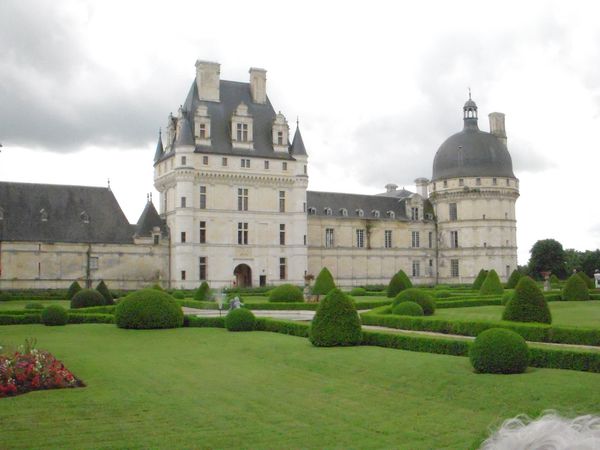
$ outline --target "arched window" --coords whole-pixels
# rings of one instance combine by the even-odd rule
[[[328,207],[324,208],[324,211],[325,215],[330,216],[332,215],[332,209]]]
[[[357,216],[362,217],[364,216],[364,212],[361,208],[355,210]]]
[[[348,212],[346,208],[342,208],[338,211],[340,211],[341,216],[346,217],[348,216]]]

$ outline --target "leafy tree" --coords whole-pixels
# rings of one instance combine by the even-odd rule
[[[595,270],[600,269],[600,249],[596,249],[595,251],[588,251],[590,250],[584,252],[581,258],[581,263],[582,269],[589,277],[593,277]]]
[[[571,274],[575,271],[579,271],[582,270],[582,259],[583,253],[574,249],[565,249],[564,254],[565,252],[565,270],[567,274]]]
[[[537,279],[542,279],[541,271],[549,271],[561,278],[566,276],[566,272],[565,265],[566,261],[565,252],[561,244],[557,241],[553,239],[547,239],[543,240],[539,240],[535,243],[530,251],[531,254],[529,262],[529,273]]]

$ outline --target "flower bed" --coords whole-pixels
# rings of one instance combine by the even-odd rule
[[[50,352],[29,348],[22,352],[18,351],[9,356],[0,355],[0,398],[17,395],[36,390],[79,387],[83,387],[84,383],[79,380],[58,360]]]

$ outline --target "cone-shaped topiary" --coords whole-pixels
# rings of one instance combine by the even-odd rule
[[[576,273],[578,274],[577,275],[581,277],[584,281],[585,282],[588,289],[594,289],[595,287],[594,282],[585,272],[581,271]]]
[[[320,303],[313,318],[309,332],[309,339],[313,345],[326,347],[333,346],[339,346],[360,345],[362,338],[361,322],[352,299],[337,288],[330,291],[327,295]]]
[[[423,310],[425,316],[433,315],[435,311],[435,302],[432,296],[426,292],[420,289],[416,288],[409,288],[399,293],[396,297],[392,303],[393,307],[403,302],[408,302],[406,301],[414,302],[420,305]]]
[[[506,284],[506,288],[509,289],[514,289],[522,276],[523,276],[519,271],[515,269],[511,274]]]
[[[103,280],[101,280],[96,287],[96,289],[104,298],[107,306],[108,305],[112,305],[114,304],[114,300],[112,295]]]
[[[98,291],[94,289],[82,289],[74,295],[71,301],[70,305],[71,309],[83,308],[87,307],[98,306],[102,306],[106,304],[104,297]]]
[[[73,281],[69,287],[67,291],[67,299],[70,300],[72,299],[74,295],[82,289],[80,285],[77,281]]]
[[[304,296],[302,290],[297,286],[290,284],[284,284],[277,287],[270,291],[269,298],[269,302],[304,302]]]
[[[568,301],[578,301],[589,300],[589,291],[587,286],[584,280],[577,274],[573,274],[567,281],[562,291],[561,295],[563,300]]]
[[[481,269],[478,274],[475,280],[474,280],[472,288],[475,290],[479,291],[488,274],[488,271],[484,269]]]
[[[44,325],[51,326],[62,326],[68,324],[68,314],[66,309],[59,305],[50,305],[44,309],[41,313],[41,321]]]
[[[514,294],[514,290],[507,290],[509,291],[505,291],[501,299],[501,303],[502,305],[506,305],[513,297]]]
[[[183,324],[184,316],[181,308],[169,294],[155,289],[142,289],[142,290],[131,293],[121,300],[117,305],[115,309],[115,322],[119,328],[146,329],[157,329],[181,327]]]
[[[256,320],[254,315],[251,310],[244,308],[237,308],[230,311],[225,318],[225,328],[230,331],[250,331],[254,330]]]
[[[558,277],[554,274],[552,274],[549,280],[552,288],[559,288],[560,286],[560,281]]]
[[[523,337],[511,330],[498,328],[492,328],[482,332],[477,336],[470,349],[469,356],[471,363],[476,371],[480,373],[489,373],[506,374],[523,373],[527,368],[529,361],[529,350],[526,342]]]
[[[391,279],[387,288],[387,297],[392,298],[396,297],[402,290],[407,289],[412,287],[412,283],[404,271],[400,270]]]
[[[479,291],[481,295],[489,295],[493,294],[498,295],[503,295],[503,287],[498,275],[494,269],[493,269],[488,272],[485,280],[481,286],[480,291]]]
[[[316,278],[312,291],[312,295],[327,295],[331,290],[336,288],[334,280],[332,275],[329,270],[324,266]]]
[[[209,284],[205,281],[204,280],[196,291],[195,290],[194,296],[194,300],[201,301],[205,301],[209,300],[210,294],[210,289]]]
[[[392,313],[396,315],[419,316],[425,315],[423,309],[418,303],[410,301],[405,301],[400,303],[393,307]]]
[[[525,276],[519,280],[513,295],[507,303],[504,310],[502,318],[504,320],[523,322],[537,322],[550,324],[552,322],[551,313],[546,300],[542,292],[537,285],[534,280],[529,277]]]

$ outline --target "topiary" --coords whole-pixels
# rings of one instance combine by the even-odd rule
[[[475,290],[479,291],[488,274],[488,271],[484,269],[481,269],[478,274],[475,280],[474,280],[472,288]]]
[[[476,372],[481,373],[511,374],[516,373],[523,373],[527,368],[529,361],[529,351],[528,346],[523,337],[511,330],[498,328],[491,328],[480,333],[476,338],[470,348],[469,355],[470,361]]]
[[[409,288],[399,293],[393,301],[392,306],[393,307],[403,302],[408,302],[406,301],[414,302],[420,305],[423,310],[425,316],[429,316],[434,314],[435,310],[435,302],[432,296],[420,289],[416,288]]]
[[[508,302],[508,301],[512,299],[514,294],[514,290],[509,290],[504,293],[501,299],[501,303],[502,305],[506,305]]]
[[[424,314],[423,308],[416,302],[409,301],[405,301],[398,304],[392,308],[392,313],[396,315],[417,316],[423,316]]]
[[[525,276],[519,280],[513,295],[506,305],[501,319],[505,320],[521,322],[537,322],[550,324],[552,321],[551,313],[546,300],[542,292],[534,280],[529,277]]]
[[[362,335],[361,322],[354,304],[351,298],[340,290],[336,288],[330,291],[318,306],[309,330],[309,339],[313,345],[322,347],[358,345],[362,342]]]
[[[226,329],[230,331],[250,331],[254,330],[255,326],[256,319],[254,315],[251,310],[244,308],[237,308],[230,311],[227,315],[224,320]]]
[[[316,278],[312,291],[312,295],[327,295],[331,290],[336,288],[332,275],[329,270],[324,266]]]
[[[151,286],[151,290],[152,289],[160,291],[164,291],[164,289],[159,285],[161,284],[156,283],[155,284]]]
[[[25,309],[40,310],[44,309],[44,306],[40,303],[27,303],[24,308]]]
[[[587,288],[589,289],[593,289],[595,288],[595,284],[594,282],[585,272],[581,271],[576,273],[578,274],[577,275],[581,277],[586,284]]]
[[[549,279],[550,283],[552,288],[559,288],[560,286],[560,281],[558,277],[554,274],[552,274]]]
[[[67,291],[66,298],[69,300],[71,300],[75,294],[79,292],[82,288],[81,287],[77,281],[73,281],[69,287]]]
[[[157,329],[181,327],[183,324],[184,316],[181,308],[169,294],[155,289],[143,289],[129,294],[118,303],[115,309],[115,321],[117,326],[121,328],[144,329]]]
[[[516,286],[518,282],[523,275],[517,270],[515,268],[511,274],[506,284],[506,288],[509,289],[514,289]]]
[[[492,295],[490,294],[498,295],[502,295],[504,290],[497,273],[493,268],[488,273],[479,291],[481,295]]]
[[[201,301],[205,301],[209,300],[210,294],[210,289],[209,284],[205,281],[203,281],[199,287],[195,292],[194,296],[194,300]]]
[[[304,296],[302,290],[297,286],[290,284],[284,284],[279,286],[278,286],[270,291],[269,298],[269,302],[304,302]]]
[[[367,291],[365,288],[361,287],[355,287],[351,289],[350,294],[352,296],[363,296],[367,295]]]
[[[440,290],[433,293],[436,298],[449,298],[451,295],[452,294],[448,291],[444,290]]]
[[[66,309],[59,305],[50,305],[42,310],[41,315],[41,321],[44,325],[51,326],[65,326],[68,322],[68,313]]]
[[[173,298],[181,300],[185,299],[185,294],[183,291],[179,290],[177,291],[175,291],[172,295]]]
[[[113,297],[111,293],[106,285],[103,280],[101,280],[96,287],[96,289],[104,298],[106,302],[106,305],[113,305],[114,301]]]
[[[82,289],[78,292],[77,292],[71,300],[70,307],[74,309],[95,306],[101,306],[106,304],[105,298],[98,291],[94,289]]]
[[[393,276],[388,285],[387,290],[387,297],[392,298],[396,297],[402,290],[412,288],[412,284],[410,280],[404,271],[400,270]]]
[[[562,291],[561,296],[563,300],[568,301],[578,301],[589,300],[589,291],[587,286],[584,280],[577,274],[573,274],[567,281]]]

